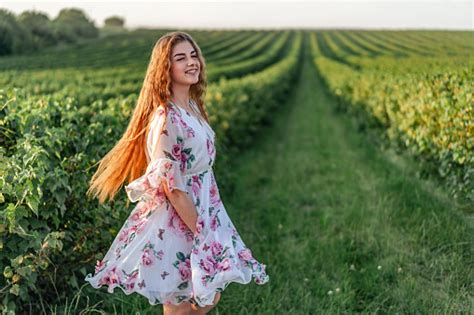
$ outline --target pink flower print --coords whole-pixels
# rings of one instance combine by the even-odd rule
[[[125,283],[125,289],[129,291],[134,289],[134,286],[139,274],[138,271],[138,269],[136,269],[129,274],[128,274],[123,270],[122,270],[125,275],[126,273],[127,277]]]
[[[254,260],[252,263],[252,268],[253,270],[257,270],[259,263],[258,262]]]
[[[145,206],[144,202],[143,204],[138,205],[137,207],[130,218],[132,221],[136,221],[141,217],[143,210],[143,209]]]
[[[120,283],[120,279],[118,274],[116,272],[116,267],[113,267],[110,274],[110,283],[113,284],[118,284]]]
[[[133,226],[132,226],[131,230],[137,233],[138,234],[144,230],[145,225],[147,222],[146,218],[145,220],[140,221],[140,222]]]
[[[186,130],[186,136],[189,137],[194,137],[195,135],[195,134],[194,130],[190,127],[188,125],[183,119],[180,119],[179,122],[182,127]],[[181,118],[181,114],[180,112],[180,116]]]
[[[186,122],[182,119],[181,111],[180,113],[179,111],[179,116],[181,119],[178,120],[179,124],[184,128],[186,129],[188,126]]]
[[[107,275],[103,276],[103,277],[99,279],[99,284],[101,285],[108,284],[109,280],[107,279],[109,279]]]
[[[127,291],[133,290],[135,283],[133,282],[129,283],[127,283],[126,282],[125,287]]]
[[[193,193],[195,196],[199,196],[200,190],[202,186],[202,182],[199,177],[198,175],[194,175],[193,177],[192,175],[192,187]]]
[[[180,262],[178,266],[179,273],[182,281],[186,281],[190,279],[191,277],[191,268],[190,259],[188,258],[184,261],[186,262]]]
[[[135,211],[131,217],[132,222],[133,221],[137,221],[140,217],[140,211]]]
[[[164,203],[166,200],[166,195],[164,190],[163,185],[159,184],[158,187],[152,188],[154,189],[150,192],[151,198],[150,197],[147,201],[148,206],[149,204],[149,209],[152,210],[158,205]]]
[[[192,232],[186,224],[181,218],[174,208],[171,209],[168,221],[168,227],[172,228],[177,231],[186,238],[187,241],[192,241],[194,237],[193,233]]]
[[[162,185],[159,185],[159,188],[155,190],[156,192],[156,193],[153,198],[151,204],[150,202],[150,207],[154,208],[158,205],[163,204],[167,199],[167,197],[165,193]]]
[[[210,229],[213,231],[217,231],[216,230],[218,226],[218,221],[217,214],[213,214],[211,217],[210,225]]]
[[[170,174],[168,177],[169,186],[171,187],[175,187],[175,180],[174,176]]]
[[[213,256],[217,256],[221,254],[223,249],[223,247],[221,243],[214,241],[212,241],[211,246],[211,251]]]
[[[244,260],[242,261],[247,261],[252,259],[253,258],[251,252],[251,250],[247,248],[243,249],[244,250],[239,251],[238,255],[239,259]]]
[[[207,280],[208,276],[202,276],[201,278],[201,282],[204,287],[207,287]]]
[[[214,267],[216,263],[214,259],[210,256],[209,257],[208,255],[206,260],[201,259],[199,265],[201,269],[209,275],[213,275],[215,272],[215,267]]]
[[[146,248],[143,252],[141,259],[143,265],[148,266],[152,265],[153,261],[153,249],[151,248]]]
[[[174,144],[172,150],[172,155],[179,161],[181,158],[182,144]]]
[[[195,133],[193,129],[191,128],[186,128],[187,136],[188,137],[195,137]]]
[[[144,189],[143,190],[147,191],[152,188],[150,183],[148,179],[146,179],[142,184],[140,188]],[[154,164],[151,171],[153,171],[156,167]]]
[[[211,156],[213,155],[215,148],[214,150],[214,146],[212,142],[208,137],[206,142],[208,154]]]
[[[188,230],[185,234],[186,241],[189,242],[193,241],[194,237],[194,235],[191,230],[188,229]]]
[[[120,242],[124,242],[128,239],[129,229],[126,228],[124,229],[120,232],[119,239]]]
[[[137,228],[138,224],[132,226],[127,230],[129,230],[129,234],[132,235],[134,234],[132,233],[136,233]]]
[[[219,197],[219,195],[217,185],[211,183],[210,191],[210,195],[211,203],[213,206],[218,206],[221,201]]]
[[[122,281],[121,280],[116,272],[116,266],[109,270],[106,275],[99,280],[99,283],[102,284],[110,285],[114,284],[118,284]]]
[[[180,119],[177,120],[177,121],[184,129],[188,128],[188,125],[186,123],[182,118],[181,112],[177,112],[177,113],[180,118]]]
[[[217,265],[217,269],[221,271],[227,271],[231,269],[231,262],[229,258],[225,258],[225,259],[218,263]]]
[[[95,272],[96,274],[103,269],[104,266],[105,268],[105,264],[103,260],[97,260],[95,268]]]
[[[175,207],[171,207],[171,209],[169,213],[168,226],[169,227],[175,229],[176,229],[175,222],[176,221],[181,220],[181,219],[178,214],[174,208]]]
[[[254,262],[252,266],[252,270],[256,275],[255,282],[258,284],[262,284],[266,283],[269,279],[269,276],[265,273],[266,266],[265,264],[257,263],[259,262]]]
[[[200,234],[203,229],[205,225],[205,223],[202,217],[200,216],[198,216],[196,228],[196,232]]]
[[[180,218],[179,218],[178,223],[179,228],[180,232],[185,233],[186,233],[190,230],[189,229],[185,222]],[[179,217],[179,215],[177,216]]]
[[[183,153],[179,159],[180,161],[180,169],[183,173],[186,169],[187,161],[188,160],[188,156],[183,152]]]
[[[130,218],[131,221],[138,221],[143,218],[144,219],[150,215],[152,211],[156,208],[156,202],[155,198],[152,200],[150,200],[146,202],[140,202],[137,206]]]

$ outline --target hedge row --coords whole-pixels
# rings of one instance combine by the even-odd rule
[[[453,60],[450,66],[433,67],[435,61],[431,60],[431,67],[425,66],[419,58],[417,63],[412,59],[402,63],[398,60],[385,58],[369,61],[365,59],[360,64],[366,65],[359,70],[324,57],[317,53],[318,49],[316,41],[312,39],[315,63],[331,92],[339,98],[345,109],[353,113],[367,113],[363,117],[368,125],[375,125],[383,129],[387,138],[399,148],[406,149],[417,157],[427,169],[434,171],[439,177],[445,180],[454,197],[462,196],[474,201],[474,109],[473,105],[474,68],[471,63],[459,63],[458,59]]]

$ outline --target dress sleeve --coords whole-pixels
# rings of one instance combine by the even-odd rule
[[[177,189],[186,192],[186,180],[184,176],[184,162],[182,158],[183,140],[183,130],[175,116],[171,114],[172,109],[168,110],[167,116],[163,108],[159,108],[150,125],[150,130],[147,141],[147,149],[152,151],[148,165],[145,174],[125,186],[125,189],[129,199],[133,202],[140,200],[148,200],[154,197],[158,191],[162,191],[162,182],[166,183],[167,186],[170,191]],[[164,125],[163,130],[160,129]]]

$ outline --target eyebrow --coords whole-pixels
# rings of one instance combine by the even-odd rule
[[[175,54],[174,57],[178,56],[179,55],[185,55],[185,53],[177,53],[179,54]],[[196,52],[194,49],[192,52],[191,50],[191,53]]]

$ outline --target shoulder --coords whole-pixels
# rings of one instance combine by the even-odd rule
[[[181,129],[181,113],[178,109],[173,106],[169,106],[165,109],[163,106],[159,106],[156,110],[151,119],[150,128],[155,131],[159,131],[162,127],[168,131],[177,132]]]

